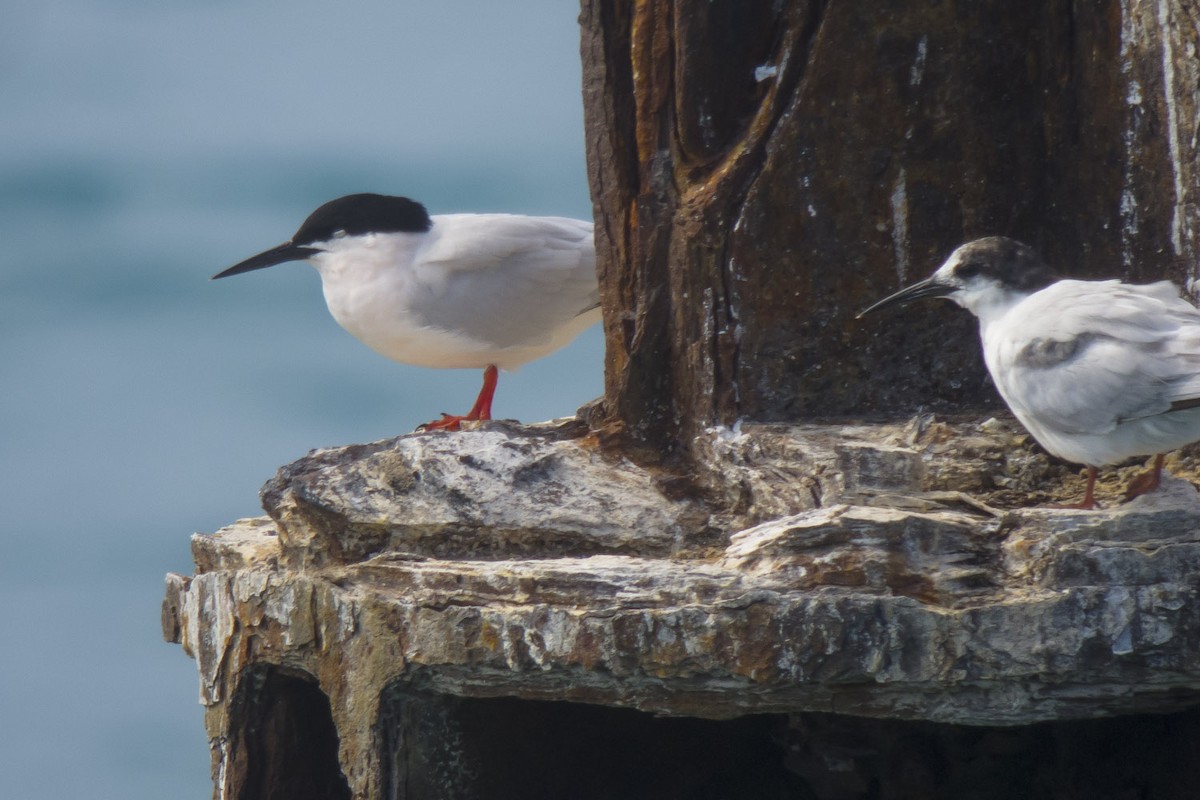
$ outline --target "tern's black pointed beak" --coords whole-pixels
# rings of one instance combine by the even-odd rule
[[[289,261],[303,260],[319,252],[317,249],[295,245],[291,242],[287,242],[243,261],[213,276],[213,280],[227,277],[272,266]]]
[[[861,318],[867,314],[887,306],[896,305],[905,305],[920,299],[935,297],[945,297],[957,291],[959,287],[937,282],[930,278],[907,287],[881,300],[859,313],[856,318]]]

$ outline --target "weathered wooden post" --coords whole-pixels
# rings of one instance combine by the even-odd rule
[[[1190,281],[1196,277],[1200,212],[1198,5],[1192,0],[1073,2],[1069,0],[902,3],[849,0],[767,3],[583,0],[584,98],[606,327],[608,420],[651,456],[687,451],[690,438],[710,424],[863,414],[904,415],[918,408],[947,410],[999,405],[980,364],[972,320],[953,309],[932,306],[903,320],[854,320],[855,311],[905,282],[928,274],[955,245],[983,235],[1003,234],[1027,241],[1067,274]]]

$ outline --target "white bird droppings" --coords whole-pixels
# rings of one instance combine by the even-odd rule
[[[902,166],[898,172],[891,197],[891,204],[893,221],[892,230],[892,236],[896,262],[896,271],[901,284],[906,283],[909,264],[909,257],[907,245],[908,234],[907,225],[907,204],[906,171]]]
[[[754,74],[756,82],[762,82],[768,79],[777,77],[779,72],[778,66],[770,64],[764,64],[756,67]]]

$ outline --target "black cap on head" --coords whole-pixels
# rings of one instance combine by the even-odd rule
[[[337,232],[341,231],[350,236],[367,234],[396,232],[421,233],[430,230],[432,222],[424,206],[408,198],[367,193],[349,195],[327,202],[314,211],[305,221],[292,239],[293,244],[302,245],[331,240]]]
[[[858,314],[859,318],[869,313],[891,305],[905,305],[919,299],[935,297],[952,297],[965,289],[969,282],[980,278],[991,281],[1001,288],[1027,295],[1048,286],[1060,279],[1031,247],[1007,237],[993,236],[972,241],[956,249],[948,262],[954,264],[949,276],[944,273],[945,265],[929,277],[886,297]]]
[[[1058,280],[1059,276],[1044,262],[1033,248],[1015,240],[1001,236],[991,236],[972,241],[960,247],[956,252],[958,262],[953,271],[955,276],[964,281],[981,276],[991,280],[1000,286],[1015,292],[1032,293],[1048,286]]]
[[[349,235],[395,232],[422,233],[431,229],[432,221],[423,205],[407,198],[365,193],[345,196],[328,202],[321,206],[308,217],[291,240],[239,263],[215,275],[212,279],[219,279],[291,261],[304,260],[323,251],[306,245],[332,240],[339,231]]]

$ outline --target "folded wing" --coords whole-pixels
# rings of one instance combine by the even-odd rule
[[[598,316],[598,293],[592,223],[567,218],[506,215],[445,215],[434,217],[434,234],[420,255],[416,269],[420,293],[414,297],[413,310],[428,326],[459,332],[498,347],[524,347],[550,340],[556,331],[583,315]]]
[[[1200,404],[1200,313],[1167,281],[1138,287],[1114,281],[1097,282],[1063,281],[1027,298],[1016,308],[1023,323],[1001,333],[994,348],[1001,367],[995,375],[1007,400],[1047,425],[1067,433],[1106,433],[1121,423]]]

